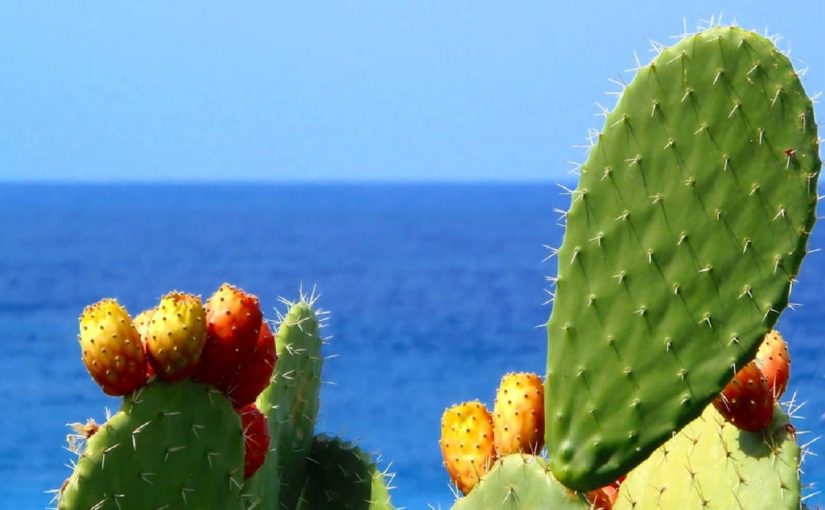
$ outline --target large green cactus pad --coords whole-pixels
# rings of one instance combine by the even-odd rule
[[[261,468],[248,480],[244,490],[244,503],[247,508],[258,508],[278,510],[293,510],[300,496],[307,470],[307,458],[311,449],[319,403],[319,392],[322,363],[321,349],[322,341],[319,335],[319,323],[310,303],[303,299],[298,303],[291,305],[287,314],[281,318],[276,340],[278,359],[271,383],[257,399],[257,406],[267,417],[271,440],[270,452]]]
[[[75,470],[62,490],[58,506],[59,510],[112,510],[174,508],[206,508],[241,509],[240,497],[244,474],[244,447],[240,419],[227,398],[212,387],[189,381],[173,384],[154,382],[125,398],[121,409],[89,438],[76,464]]]
[[[384,473],[377,468],[371,457],[360,449],[339,439],[321,435],[314,439],[311,453],[307,480],[296,510],[395,510],[390,498]]]
[[[551,469],[560,481],[583,491],[606,485],[642,461],[677,430],[696,418],[742,364],[753,357],[761,339],[787,304],[790,286],[799,269],[815,216],[816,190],[820,161],[812,105],[788,59],[766,38],[736,27],[718,27],[686,38],[641,68],[623,93],[581,170],[581,179],[572,197],[563,244],[558,254],[557,293],[548,327],[547,438]]]
[[[512,454],[500,458],[492,468],[478,483],[468,495],[458,500],[452,510],[530,510],[539,509],[568,510],[586,510],[592,507],[583,496],[561,485],[553,476],[542,457],[520,454]]]
[[[753,433],[741,431],[723,420],[710,405],[702,415],[652,454],[648,459],[628,474],[620,489],[616,510],[628,510],[650,508],[672,508],[706,510],[746,509],[795,510],[800,508],[800,486],[799,473],[800,451],[786,415],[777,409],[770,429],[764,433]]]

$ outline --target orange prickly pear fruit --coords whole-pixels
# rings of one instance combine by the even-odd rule
[[[541,377],[533,373],[510,373],[503,377],[498,389],[493,414],[495,448],[499,456],[515,453],[539,454],[544,444],[544,387]]]
[[[452,480],[463,494],[468,494],[489,470],[496,458],[493,441],[493,425],[492,418],[485,405],[477,401],[456,405],[446,410],[442,416],[440,445],[445,466]]]
[[[768,427],[772,420],[775,401],[766,379],[753,360],[740,370],[717,398],[713,401],[713,405],[723,418],[741,430],[752,432],[760,431]]]
[[[78,337],[82,352],[82,359],[91,376],[101,387],[105,393],[116,396],[128,394],[144,385],[147,377],[147,362],[140,338],[127,311],[115,299],[105,299],[85,308],[79,320],[80,333]]]
[[[777,401],[785,391],[790,375],[790,359],[787,345],[778,331],[773,330],[764,336],[763,341],[758,350],[756,357],[756,362],[766,379],[769,387],[772,391]]]

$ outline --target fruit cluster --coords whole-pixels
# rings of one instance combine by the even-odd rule
[[[498,460],[510,455],[540,456],[544,446],[544,384],[541,377],[534,373],[508,373],[503,376],[497,390],[492,413],[478,400],[458,404],[446,409],[442,416],[440,446],[444,465],[451,479],[461,493],[467,495],[475,488],[479,481],[487,475]],[[622,477],[618,482],[589,492],[585,495],[595,510],[609,510],[615,500]]]
[[[440,446],[444,464],[451,479],[464,495],[468,495],[502,457],[513,454],[541,455],[544,444],[544,383],[538,375],[531,373],[509,373],[504,376],[498,388],[492,414],[481,401],[465,402],[448,408],[442,416]],[[723,418],[741,430],[752,432],[763,431],[772,425],[776,404],[787,386],[790,374],[790,361],[787,345],[778,331],[773,330],[765,336],[755,359],[739,371],[719,396],[713,402],[713,406]],[[600,488],[588,491],[583,495],[594,510],[611,510],[616,502],[621,485],[627,475],[621,475],[616,481]]]
[[[363,508],[366,501],[372,510],[393,510],[385,476],[368,454],[341,438],[315,434],[323,362],[320,312],[313,309],[317,296],[302,294],[296,302],[281,300],[289,309],[278,315],[276,335],[272,333],[256,297],[225,283],[203,305],[198,297],[174,291],[164,296],[157,306],[131,319],[125,309],[111,298],[86,307],[81,316],[79,340],[83,361],[92,377],[107,394],[123,396],[122,408],[103,423],[74,424],[68,449],[77,455],[71,475],[55,493],[56,505],[59,510],[119,510],[157,508],[218,508],[222,510],[253,510]]]
[[[79,320],[80,332],[78,336],[82,351],[82,359],[89,373],[107,394],[115,396],[127,395],[138,390],[154,378],[173,384],[188,378],[217,387],[228,397],[242,418],[246,448],[245,461],[245,478],[250,477],[262,464],[269,442],[266,419],[254,404],[255,399],[269,383],[277,360],[274,337],[262,314],[257,297],[225,282],[203,305],[199,296],[175,291],[164,295],[156,307],[143,311],[132,320],[125,308],[113,299],[104,299],[85,308]]]
[[[518,452],[535,454],[544,447],[544,390],[541,378],[534,373],[510,373],[503,377],[499,386],[492,415],[481,401],[466,402],[447,409],[442,416],[440,445],[445,467],[460,491],[466,495],[474,488],[480,477],[487,473],[497,457]]]

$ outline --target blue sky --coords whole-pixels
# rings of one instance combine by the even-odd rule
[[[557,5],[553,2],[374,1],[370,2],[115,2],[4,2],[0,7],[0,180],[187,180],[552,180],[563,176],[583,153],[572,146],[582,143],[589,127],[600,127],[594,102],[612,106],[610,78],[629,77],[635,50],[644,61],[650,58],[648,39],[672,44],[670,36],[681,32],[683,17],[691,26],[723,11],[725,20],[785,35],[780,45],[812,67],[805,81],[809,94],[825,88],[825,63],[821,32],[824,10],[821,2],[680,2],[596,2],[578,1]]]

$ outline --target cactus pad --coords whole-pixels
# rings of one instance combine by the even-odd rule
[[[394,510],[389,494],[384,475],[377,467],[369,455],[358,448],[339,439],[322,436],[318,436],[314,439],[311,451],[307,482],[296,510]]]
[[[257,399],[257,406],[267,417],[271,440],[270,453],[257,473],[247,481],[244,502],[247,508],[264,508],[278,510],[290,510],[294,508],[300,496],[307,470],[307,457],[311,451],[314,427],[319,405],[318,393],[321,382],[320,376],[322,367],[321,344],[318,321],[310,303],[303,300],[291,306],[287,314],[282,318],[276,339],[276,345],[278,360],[271,383]]]
[[[612,112],[581,170],[581,178],[566,216],[567,227],[558,258],[557,291],[548,330],[549,338],[546,426],[551,468],[560,482],[584,491],[608,484],[646,458],[676,431],[697,417],[743,364],[752,359],[763,336],[769,331],[788,302],[789,291],[800,266],[815,217],[816,192],[820,161],[812,105],[789,61],[768,39],[736,27],[717,27],[686,38],[641,67]]]
[[[240,508],[244,457],[243,435],[239,417],[226,397],[213,388],[187,380],[172,385],[158,381],[150,384],[125,398],[122,409],[91,435],[77,461],[75,470],[61,490],[58,506],[59,510],[112,510],[134,508]]]
[[[776,408],[772,426],[765,434],[740,431],[722,419],[710,405],[701,416],[653,453],[650,458],[629,473],[621,487],[615,510],[626,510],[650,508],[721,509],[800,509],[800,486],[799,475],[800,449],[797,445],[786,415]]]
[[[502,457],[482,479],[469,495],[458,500],[452,510],[532,510],[542,508],[557,510],[588,510],[591,506],[583,496],[568,489],[559,483],[553,476],[543,458],[524,454],[513,454]]]

